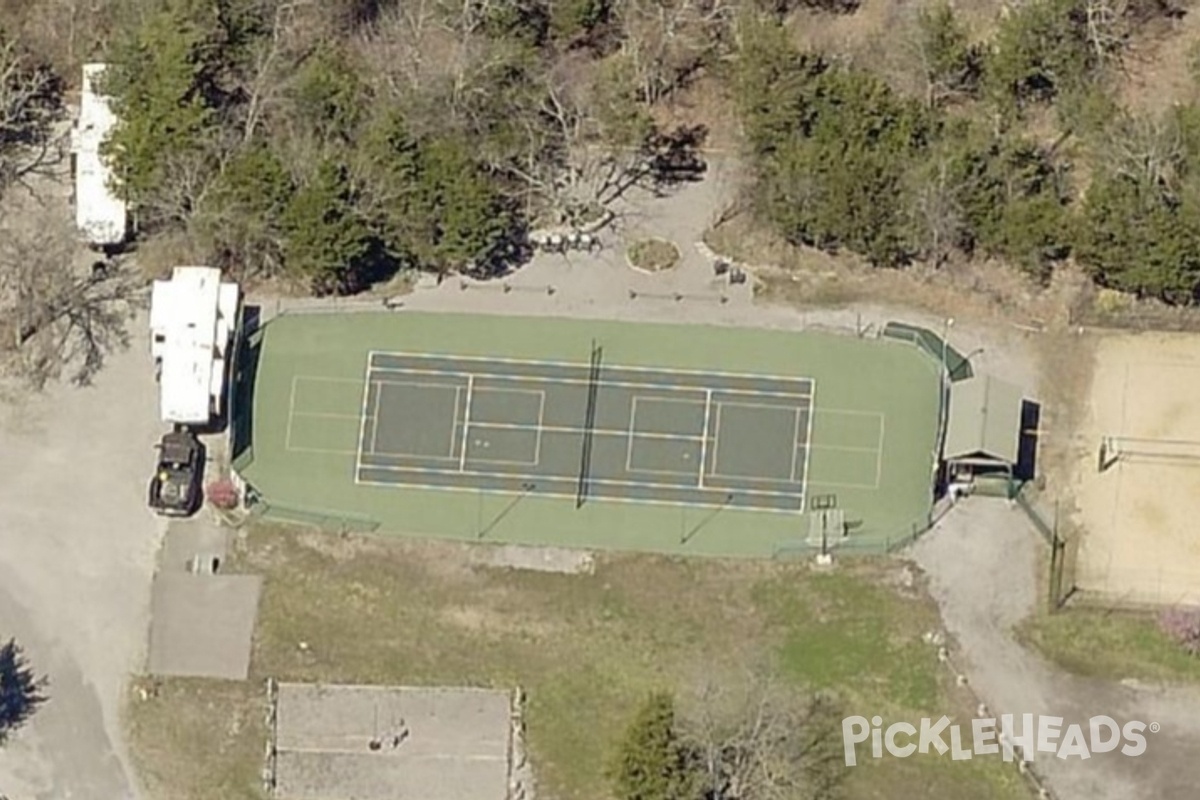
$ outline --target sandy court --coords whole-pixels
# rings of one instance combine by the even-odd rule
[[[1200,528],[1194,522],[1200,514],[1200,401],[1200,336],[1155,334],[1107,338],[1098,342],[1081,458],[1078,500],[1084,532],[1078,556],[1076,582],[1082,590],[1101,593],[1113,601],[1143,604],[1200,604]],[[1098,469],[1099,444],[1105,435],[1149,440],[1128,446],[1130,452],[1101,473]],[[1164,444],[1156,440],[1197,444]]]

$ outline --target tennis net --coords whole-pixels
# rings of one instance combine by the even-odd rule
[[[596,407],[602,358],[602,348],[593,340],[590,360],[583,440],[581,450],[581,459],[577,491],[576,508],[580,508],[586,501],[588,495],[592,446],[595,425]]]

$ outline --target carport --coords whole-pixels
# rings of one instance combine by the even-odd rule
[[[1016,484],[1015,473],[1020,460],[1024,396],[1019,387],[990,376],[976,376],[951,384],[949,411],[942,456],[945,482],[952,494],[964,491],[977,491],[1011,497]]]

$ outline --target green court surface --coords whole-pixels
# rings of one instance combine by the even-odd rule
[[[930,511],[942,379],[936,361],[907,341],[749,329],[404,312],[294,315],[275,318],[247,342],[234,407],[235,464],[269,515],[387,532],[482,541],[690,553],[769,556],[812,548],[811,509],[832,506],[842,510],[849,536],[840,545],[878,549],[921,528]]]

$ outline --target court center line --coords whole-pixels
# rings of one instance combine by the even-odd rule
[[[437,389],[442,390],[454,388],[461,388],[465,383],[461,380],[448,381],[445,383],[438,383],[422,381],[406,381],[386,380],[376,377],[377,370],[372,370],[371,379],[376,385],[397,388]],[[469,374],[449,373],[443,373],[450,378],[468,378]]]
[[[285,450],[291,450],[292,426],[294,417],[295,399],[297,383],[300,375],[293,375],[290,390],[287,422],[285,436]]]
[[[465,412],[464,416],[461,448],[459,458],[459,473],[465,473],[465,469],[469,439],[471,410],[473,397],[474,375],[468,375],[467,393],[465,403]]]
[[[707,468],[707,463],[708,431],[711,413],[713,392],[710,388],[705,391],[705,401],[702,432],[700,460],[698,475],[697,480],[699,488],[704,489],[704,479]]]
[[[343,450],[320,448],[298,447],[292,447],[288,452],[299,453],[326,454],[330,455],[347,456],[354,456],[358,452],[355,450]]]
[[[716,413],[713,430],[712,457],[712,465],[713,469],[709,472],[710,476],[715,476],[719,474],[717,469],[718,463],[718,450],[720,439],[720,434],[722,403],[715,403]]]
[[[450,441],[448,449],[448,453],[449,457],[453,457],[455,450],[455,438],[457,431],[457,422],[460,408],[461,398],[461,387],[455,386],[455,394],[454,409],[450,433]]]
[[[535,440],[534,465],[539,466],[541,462],[540,458],[541,450],[542,436],[544,427],[544,414],[546,395],[544,390],[539,392],[539,408],[537,422],[537,429],[535,435]]]
[[[876,459],[875,489],[878,489],[881,484],[882,468],[882,456],[884,448],[886,416],[880,415],[879,435]]]
[[[340,378],[300,374],[296,376],[298,379],[307,381],[329,383],[340,383],[353,384],[355,387],[360,385],[360,378]]]
[[[625,473],[633,472],[632,463],[633,438],[636,428],[636,423],[637,405],[639,396],[635,393],[631,398],[631,406],[626,443],[626,456]]]
[[[849,446],[837,445],[813,444],[809,446],[817,450],[873,454],[877,454],[880,449],[878,446]]]
[[[470,426],[474,429],[484,429],[526,431],[555,434],[571,434],[582,435],[586,433],[586,429],[568,426],[539,426],[526,424],[481,422],[473,421]],[[594,429],[590,432],[595,436],[630,437],[649,440],[688,441],[701,441],[703,437],[683,434],[667,434],[643,432],[632,433],[627,429]]]

